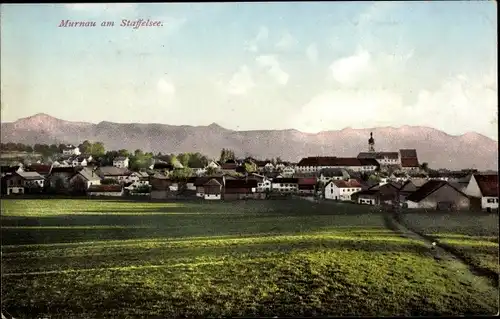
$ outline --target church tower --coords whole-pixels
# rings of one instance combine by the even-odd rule
[[[375,143],[373,136],[373,134],[371,131],[370,136],[370,137],[368,141],[369,147],[368,151],[371,152],[375,152],[375,151],[374,147]]]

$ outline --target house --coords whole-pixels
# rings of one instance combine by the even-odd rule
[[[83,156],[74,156],[76,157],[71,157],[65,161],[69,164],[69,165],[74,167],[79,166],[87,166],[87,159]]]
[[[62,154],[65,155],[80,155],[81,153],[78,147],[76,147],[72,145],[68,145],[62,150]]]
[[[359,191],[351,195],[351,200],[359,204],[366,205],[380,205],[380,193],[378,190],[374,189],[366,189]]]
[[[305,196],[310,195],[310,196],[314,195],[315,188],[317,183],[317,179],[315,177],[311,178],[298,178],[298,191],[299,195],[303,195]]]
[[[327,168],[325,169],[321,169],[319,172],[319,181],[320,181],[325,184],[332,180],[346,180],[350,179],[350,177],[348,173],[345,169],[339,168]]]
[[[173,196],[174,195],[170,189],[173,183],[166,175],[159,173],[154,174],[156,175],[150,176],[149,183],[151,185],[150,196],[151,199],[165,199]]]
[[[20,172],[24,171],[23,166],[21,165],[18,165],[14,166],[1,166],[0,169],[0,173],[2,177],[5,176],[10,175],[16,172]]]
[[[69,182],[70,178],[74,176],[76,172],[77,172],[82,168],[74,167],[53,167],[47,179],[48,184],[51,189],[58,193],[64,193],[69,192],[70,188],[70,184]]]
[[[293,166],[289,165],[283,167],[281,171],[282,176],[285,177],[293,177],[295,173],[295,170]]]
[[[274,178],[271,182],[271,192],[288,193],[297,193],[298,191],[298,178]]]
[[[256,174],[252,174],[247,178],[251,179],[255,179],[257,182],[257,187],[256,192],[263,193],[270,192],[271,190],[271,180],[268,178],[262,175]]]
[[[196,186],[196,196],[209,200],[220,200],[222,196],[222,189],[226,181],[224,177],[200,177],[195,180],[194,186]]]
[[[93,185],[88,188],[87,193],[90,196],[114,196],[116,197],[123,196],[123,189],[121,185]]]
[[[382,166],[400,165],[401,164],[401,160],[398,152],[362,152],[358,154],[357,158],[360,159],[374,159]]]
[[[382,185],[376,185],[368,189],[371,190],[377,190],[378,192],[379,203],[393,204],[399,201],[400,191],[402,185],[397,182],[391,181],[387,183]]]
[[[470,200],[468,196],[445,181],[437,180],[430,180],[423,185],[415,192],[409,195],[406,199],[407,208],[415,209],[419,208],[424,209],[451,210],[468,210],[470,207]]]
[[[222,188],[227,180],[224,176],[216,177],[211,176],[209,177],[197,177],[193,185],[196,187],[196,196],[201,198],[208,199],[221,199]],[[212,182],[208,183],[214,179],[217,183]],[[218,185],[222,185],[219,190]]]
[[[143,171],[138,171],[140,172],[131,172],[129,176],[126,178],[126,182],[129,183],[135,183],[135,185],[149,185],[149,175],[148,173]]]
[[[26,171],[36,172],[41,175],[41,176],[46,177],[50,174],[52,167],[52,165],[38,164],[33,164],[27,167],[26,166]]]
[[[256,192],[258,184],[257,180],[253,179],[237,179],[233,180],[226,180],[224,188],[223,200],[249,199],[257,199],[259,194]]]
[[[96,171],[99,176],[103,179],[113,179],[120,183],[125,183],[128,179],[131,173],[127,168],[120,168],[112,166],[102,166],[104,167],[99,167]]]
[[[404,182],[399,190],[400,200],[400,202],[405,202],[407,197],[411,194],[415,192],[422,186],[427,182],[427,180],[422,178],[417,178],[419,179],[411,179]]]
[[[374,159],[362,159],[346,157],[311,157],[303,158],[297,165],[295,171],[300,173],[307,172],[317,172],[325,168],[343,168],[348,170],[364,172],[368,172],[377,170],[380,166],[378,162]]]
[[[210,169],[215,170],[219,170],[220,168],[220,164],[215,161],[210,161],[206,167],[205,168],[206,170]]]
[[[401,164],[401,169],[404,171],[416,171],[420,169],[417,153],[415,149],[400,149],[399,154],[400,152]]]
[[[220,166],[220,170],[225,174],[233,174],[237,172],[237,169],[239,165],[233,160],[229,160],[224,163],[221,163]]]
[[[152,170],[157,171],[172,171],[174,170],[174,166],[172,164],[162,161],[155,161],[155,162],[153,165]]]
[[[120,156],[113,159],[113,166],[119,168],[128,168],[129,166],[129,159],[128,157]]]
[[[190,167],[195,175],[197,176],[201,176],[206,173],[206,170],[205,166],[200,163],[196,163],[198,164],[192,164]]]
[[[361,191],[362,188],[360,183],[356,179],[352,179],[347,181],[341,180],[332,180],[325,185],[325,199],[334,200],[347,201],[351,201],[351,195],[357,192]]]
[[[79,192],[84,193],[92,186],[101,184],[101,177],[93,170],[87,168],[83,168],[74,174],[69,180],[69,186],[73,192]]]
[[[498,201],[499,197],[498,184],[498,174],[473,174],[464,192],[468,195],[472,197],[481,199],[481,209],[487,211],[498,210]]]
[[[14,194],[34,193],[38,193],[42,192],[44,185],[45,178],[36,172],[16,172],[11,175],[6,176],[6,188],[7,195]]]

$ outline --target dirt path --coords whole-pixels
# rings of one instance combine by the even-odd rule
[[[429,248],[429,252],[436,260],[455,272],[466,280],[471,282],[475,282],[481,290],[488,291],[493,295],[498,297],[498,284],[492,281],[489,275],[477,270],[474,266],[469,264],[460,257],[447,250],[437,244],[433,248],[432,241],[406,227],[400,223],[393,217],[388,214],[385,216],[386,222],[390,228],[398,233],[403,237],[424,242]]]

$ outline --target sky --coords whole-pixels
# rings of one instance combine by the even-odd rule
[[[310,133],[348,128],[414,125],[436,128],[454,136],[473,131],[498,140],[497,11],[495,1],[429,1],[413,2],[322,2],[111,4],[10,4],[1,6],[1,122],[9,122],[42,112],[66,120],[91,122],[158,123],[177,125],[208,125],[214,122],[228,129],[242,130],[291,128]],[[161,21],[162,25],[137,28],[119,26],[122,19]],[[97,27],[59,27],[62,20],[97,22]],[[101,27],[101,21],[114,21],[114,26]]]

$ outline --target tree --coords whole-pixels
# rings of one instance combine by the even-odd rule
[[[423,162],[420,166],[420,167],[424,172],[428,172],[429,170],[428,164],[427,162]]]
[[[105,151],[104,144],[101,142],[97,142],[92,144],[91,150],[90,154],[94,157],[102,156],[106,153]]]
[[[177,157],[177,158],[181,165],[185,166],[183,167],[188,167],[189,160],[190,158],[190,154],[188,153],[180,153]]]
[[[134,151],[134,156],[139,157],[139,156],[143,156],[144,155],[142,151],[143,150],[137,149]],[[160,152],[159,154],[161,154]]]
[[[79,149],[81,153],[86,154],[91,154],[92,150],[92,143],[87,140],[86,140],[78,146]]]
[[[130,157],[128,156],[130,155],[128,150],[124,149],[120,149],[119,151],[118,149],[118,156],[126,157]]]
[[[33,147],[32,147],[28,145],[28,146],[25,147],[25,151],[29,153],[32,153],[33,151]]]
[[[172,172],[170,176],[174,179],[180,181],[185,181],[190,177],[192,176],[193,172],[189,167],[187,167],[180,169],[176,169]]]
[[[198,153],[191,154],[190,158],[189,156],[188,166],[192,168],[195,167],[205,167],[208,165],[208,161],[209,162],[207,157],[197,152]]]
[[[223,148],[221,151],[220,160],[221,163],[224,163],[229,160],[234,160],[235,158],[234,150],[233,152],[232,150]]]
[[[246,173],[252,173],[257,171],[257,167],[254,163],[250,163],[246,162],[245,164],[244,162],[244,168]]]
[[[206,175],[211,176],[216,174],[217,170],[215,168],[211,167],[207,167],[206,170]]]

